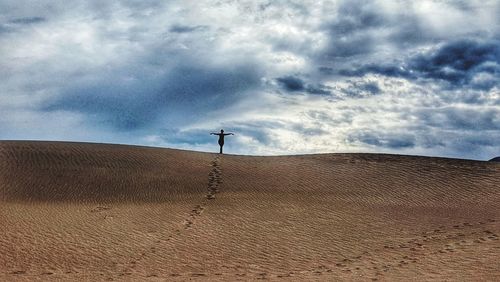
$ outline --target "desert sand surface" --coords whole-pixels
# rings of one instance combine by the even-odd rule
[[[189,280],[253,280],[362,281],[421,280],[500,281],[500,164],[493,162],[378,154],[331,154],[265,157],[236,156],[147,147],[102,144],[55,142],[1,141],[0,149],[0,281],[46,280],[82,280],[93,281],[116,280],[140,281]]]

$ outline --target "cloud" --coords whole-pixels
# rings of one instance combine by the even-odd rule
[[[29,17],[15,18],[5,22],[4,23],[0,22],[0,35],[2,34],[6,34],[14,32],[19,29],[23,27],[27,27],[33,25],[41,23],[46,21],[46,18],[38,16],[34,16],[36,17]]]
[[[500,58],[499,54],[498,1],[404,1],[388,0],[360,1],[234,1],[113,1],[31,2],[0,0],[0,112],[0,137],[6,139],[48,139],[139,144],[211,151],[217,142],[206,133],[223,128],[236,133],[227,144],[228,152],[252,154],[282,154],[344,152],[386,152],[490,159],[500,151],[499,88]]]
[[[208,28],[209,27],[204,25],[190,26],[175,24],[176,25],[172,25],[169,30],[170,32],[179,33],[188,33],[196,31],[200,31],[204,30]]]
[[[305,85],[303,81],[300,78],[292,76],[284,76],[286,77],[281,77],[276,79],[278,83],[279,83],[283,86],[285,90],[293,92],[297,91],[301,91],[305,90]]]
[[[367,64],[369,65],[358,66],[354,66],[349,69],[340,69],[338,72],[340,75],[349,77],[350,76],[363,76],[371,73],[376,74],[380,74],[385,76],[400,77],[411,79],[416,79],[417,77],[413,75],[405,68],[401,65],[387,65]],[[321,66],[320,71],[331,75],[334,71],[332,68],[322,67]]]
[[[342,87],[341,90],[344,94],[350,97],[365,97],[380,94],[381,90],[377,81],[372,81],[368,80],[366,81],[348,81],[348,86],[346,87]]]
[[[170,128],[159,131],[159,135],[163,141],[172,144],[180,144],[195,145],[202,144],[213,143],[214,137],[209,135],[207,130],[198,129],[182,130],[178,128]]]
[[[320,84],[306,84],[301,78],[294,76],[288,76],[280,77],[275,80],[281,85],[284,90],[291,92],[303,92],[311,94],[322,95],[327,95],[331,94],[327,86]]]
[[[381,13],[377,12],[376,6],[366,1],[341,1],[333,21],[323,25],[322,27],[328,36],[328,40],[326,46],[321,52],[320,56],[321,60],[328,59],[334,60],[338,58],[345,58],[368,53],[374,49],[376,42],[375,34],[371,31],[386,24],[386,19]]]
[[[481,110],[469,108],[452,107],[448,106],[443,108],[433,109],[422,109],[415,112],[416,115],[425,125],[442,129],[451,130],[485,131],[500,131],[500,111],[497,109],[486,108]]]
[[[118,74],[105,74],[93,84],[86,84],[66,89],[62,95],[56,97],[45,107],[44,111],[57,111],[61,110],[72,111],[94,115],[100,123],[116,130],[137,130],[156,126],[159,121],[182,124],[202,118],[209,112],[222,109],[236,100],[241,93],[258,88],[260,84],[259,75],[256,68],[250,68],[246,66],[230,66],[224,67],[187,65],[178,66],[158,77],[147,77],[148,74],[131,74],[131,77],[137,76],[136,78],[122,77]],[[184,112],[189,112],[190,116],[184,116]]]
[[[387,76],[400,77],[413,80],[422,79],[429,79],[447,82],[446,86],[452,88],[468,87],[488,90],[494,87],[498,79],[500,72],[500,41],[496,40],[481,41],[477,40],[466,39],[446,43],[435,50],[424,52],[411,57],[405,61],[398,64],[388,65],[384,65],[370,64],[355,68],[339,70],[339,74],[346,76],[363,76],[370,73],[380,74]],[[322,71],[325,72],[330,69],[323,68]]]
[[[16,24],[22,24],[26,25],[27,24],[31,24],[40,23],[45,21],[47,20],[43,17],[37,16],[33,17],[17,18],[16,19],[10,20],[9,23]]]
[[[420,73],[423,77],[427,78],[445,80],[456,85],[466,85],[470,83],[471,79],[476,73],[481,72],[493,73],[500,72],[500,45],[500,41],[479,42],[474,40],[461,40],[448,43],[433,52],[419,55],[411,59],[409,66],[410,70]],[[492,63],[489,65],[485,64]]]
[[[347,136],[347,141],[353,143],[360,142],[368,145],[386,148],[396,149],[407,148],[411,148],[415,146],[415,137],[409,134],[393,133],[385,133],[375,132],[369,129],[367,130],[354,133]]]
[[[379,12],[377,10],[374,5],[365,1],[343,1],[337,11],[338,17],[336,17],[335,21],[328,26],[336,34],[346,35],[372,28],[380,27],[387,23],[387,19]]]

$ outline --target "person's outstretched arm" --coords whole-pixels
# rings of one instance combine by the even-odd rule
[[[224,133],[224,135],[234,135],[234,133]]]

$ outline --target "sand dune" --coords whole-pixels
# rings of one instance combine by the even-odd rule
[[[257,279],[286,280],[500,280],[500,183],[500,163],[464,160],[375,154],[336,154],[266,157],[232,156],[167,149],[116,145],[52,142],[4,142],[0,145],[0,280],[170,280],[253,280]]]

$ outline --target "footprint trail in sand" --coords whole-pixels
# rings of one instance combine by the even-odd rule
[[[205,209],[207,204],[208,204],[208,200],[214,200],[216,194],[219,190],[219,186],[222,182],[221,163],[221,156],[216,156],[211,163],[212,169],[209,174],[209,179],[207,189],[207,193],[205,199],[199,204],[193,207],[188,217],[183,223],[184,229],[187,229],[191,227],[196,219],[200,216]]]
[[[215,195],[218,191],[219,186],[222,182],[222,176],[220,164],[221,162],[221,157],[217,155],[211,163],[212,169],[209,175],[208,191],[207,195],[207,199],[215,199]]]
[[[221,156],[217,155],[210,164],[212,168],[209,174],[208,181],[207,189],[207,193],[204,199],[198,204],[194,206],[188,215],[182,222],[183,229],[177,229],[175,233],[177,235],[181,235],[183,230],[190,229],[200,215],[201,216],[203,212],[206,208],[209,201],[214,200],[216,194],[219,190],[219,186],[222,182],[221,160]],[[122,276],[125,275],[130,275],[137,265],[141,261],[147,256],[147,252],[143,251],[136,259],[131,260],[122,272]],[[149,251],[154,253],[157,248],[156,245],[163,242],[158,240],[155,245],[149,247]],[[162,243],[171,241],[174,235],[169,235],[167,239]],[[106,207],[97,207],[96,209],[100,211],[101,210],[106,209]]]

